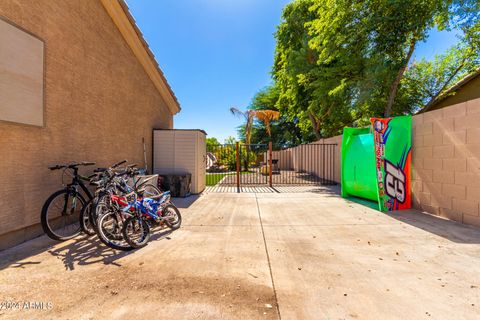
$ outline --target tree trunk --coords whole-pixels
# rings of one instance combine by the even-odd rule
[[[400,69],[398,72],[396,77],[390,89],[387,105],[385,111],[384,116],[388,118],[390,116],[399,85],[402,78],[408,66],[410,60],[415,48],[416,42],[417,41],[415,35],[411,42],[410,47],[405,60],[404,64]]]
[[[312,112],[309,112],[309,118],[312,124],[313,130],[317,140],[319,140],[323,137],[321,137],[320,128],[320,124],[316,117],[315,116]]]

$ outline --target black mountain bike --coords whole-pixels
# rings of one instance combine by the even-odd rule
[[[71,174],[72,181],[66,185],[63,189],[57,191],[48,198],[43,206],[41,214],[41,222],[44,232],[52,239],[61,241],[70,239],[80,234],[81,231],[79,221],[80,214],[82,209],[88,200],[94,197],[83,181],[89,181],[95,174],[89,177],[82,176],[78,172],[78,166],[90,166],[96,164],[93,162],[82,162],[80,163],[61,164],[49,167],[50,171],[63,169],[62,182],[65,186],[64,179],[67,174]],[[80,191],[81,189],[85,195],[84,197]],[[89,199],[85,200],[85,196]]]

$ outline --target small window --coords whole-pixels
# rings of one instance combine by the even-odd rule
[[[5,21],[0,18],[0,120],[36,126],[44,126],[44,44],[42,40]]]

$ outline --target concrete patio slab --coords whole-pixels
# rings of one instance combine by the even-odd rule
[[[286,319],[416,319],[422,318],[445,319],[478,319],[480,299],[479,281],[480,273],[480,231],[476,229],[412,211],[387,215],[340,198],[307,197],[303,195],[290,200],[290,206],[280,205],[277,200],[263,196],[258,198],[271,265],[281,316]]]
[[[184,218],[182,228],[175,232],[157,231],[152,242],[143,249],[127,253],[111,251],[96,240],[81,238],[59,244],[41,237],[0,253],[0,301],[33,302],[51,302],[54,307],[38,309],[0,310],[1,319],[51,318],[56,319],[130,319],[134,317],[145,319],[416,319],[478,319],[480,307],[480,230],[415,211],[408,211],[387,215],[339,197],[334,188],[304,193],[209,193],[188,199],[176,199]]]

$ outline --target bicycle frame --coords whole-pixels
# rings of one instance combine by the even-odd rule
[[[156,221],[163,220],[163,217],[157,215],[158,209],[165,205],[169,203],[170,197],[170,192],[166,191],[159,200],[155,200],[150,198],[136,198],[132,201],[128,202],[126,196],[112,196],[112,200],[116,202],[122,209],[120,210],[124,213],[129,214],[134,214],[134,212],[137,212],[144,216],[152,218]]]
[[[72,187],[76,190],[74,191],[78,193],[77,185],[78,186],[80,186],[81,190],[86,194],[89,200],[94,198],[92,193],[86,186],[81,179],[81,178],[78,177],[78,174],[75,174],[71,183],[69,184],[67,184],[67,188],[72,189]]]

